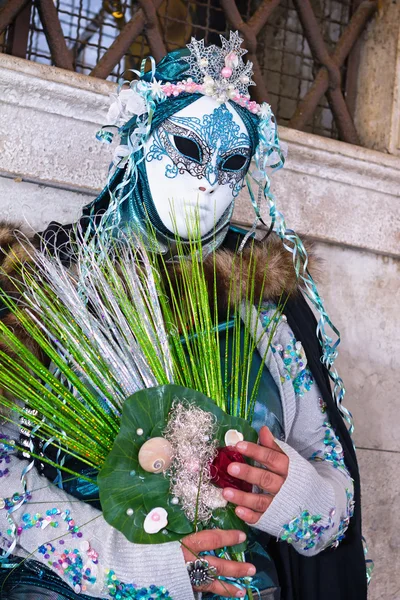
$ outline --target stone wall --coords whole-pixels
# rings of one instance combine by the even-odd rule
[[[343,337],[337,366],[347,386],[346,404],[353,412],[356,426],[355,437],[363,480],[364,531],[377,567],[370,591],[370,600],[400,600],[399,484],[400,454],[400,401],[398,392],[400,383],[399,251],[400,233],[400,158],[283,128],[280,136],[290,145],[286,168],[274,175],[273,189],[289,226],[316,242],[316,251],[323,260],[324,268],[320,286],[327,306]],[[65,223],[76,218],[82,206],[95,196],[106,180],[110,149],[95,140],[95,133],[104,118],[108,104],[107,95],[115,89],[112,84],[18,59],[0,55],[0,202],[1,218],[24,223],[26,228],[40,230],[52,219]],[[235,212],[236,222],[248,224],[254,220],[249,199],[243,193]]]

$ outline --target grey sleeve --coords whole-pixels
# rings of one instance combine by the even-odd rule
[[[29,556],[49,567],[76,591],[95,597],[115,597],[112,593],[118,584],[128,591],[134,586],[140,588],[154,586],[165,588],[173,600],[192,600],[194,596],[179,542],[149,545],[133,544],[104,520],[102,513],[89,505],[76,500],[41,477],[33,467],[26,475],[26,493],[21,482],[22,471],[30,464],[10,454],[10,461],[7,465],[8,473],[0,479],[0,515],[1,547],[7,551],[13,542],[17,542],[11,553],[23,557]]]
[[[255,527],[293,545],[299,553],[312,556],[331,546],[336,547],[344,536],[353,512],[353,481],[345,465],[342,447],[327,417],[326,410],[316,383],[307,365],[307,360],[301,343],[295,339],[284,317],[277,328],[270,354],[270,368],[276,372],[285,414],[285,441],[275,440],[289,458],[289,473],[281,489]]]

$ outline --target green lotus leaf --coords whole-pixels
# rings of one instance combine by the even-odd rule
[[[153,437],[161,435],[174,401],[178,400],[191,403],[215,415],[217,424],[216,436],[221,446],[224,446],[224,437],[227,429],[236,429],[242,432],[246,440],[257,442],[257,433],[244,419],[229,416],[216,405],[214,401],[199,392],[175,385],[166,385],[140,390],[125,401],[122,414],[120,430],[112,448],[98,476],[99,493],[104,517],[108,523],[124,534],[129,541],[143,544],[168,542],[179,539],[193,531],[193,526],[183,512],[180,505],[171,504],[170,483],[168,476],[161,473],[156,474],[143,471],[138,462],[138,453],[143,443]],[[156,534],[147,534],[143,528],[144,518],[155,507],[164,507],[168,513],[168,523],[165,529]],[[225,528],[232,528],[231,523],[235,522],[235,528],[239,528],[232,516],[223,518],[220,508],[216,513],[216,526],[226,522]],[[222,509],[223,512],[233,513],[235,519],[241,523],[241,530],[244,524],[231,510]]]
[[[235,506],[229,503],[226,508],[220,508],[214,511],[211,521],[213,527],[225,530],[238,530],[248,533],[248,525],[235,514]],[[231,548],[231,552],[239,553],[245,551],[247,546],[247,541],[243,542],[243,543],[236,545]]]

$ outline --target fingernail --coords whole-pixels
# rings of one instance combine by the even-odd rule
[[[239,466],[235,464],[230,464],[228,468],[228,472],[233,475],[238,475],[240,472],[240,468]]]
[[[245,590],[240,590],[237,592],[235,597],[244,597],[244,596],[246,592]]]
[[[239,543],[241,543],[245,541],[247,537],[245,533],[244,532],[240,532],[238,537],[239,541]]]
[[[236,510],[235,511],[238,516],[243,517],[245,515],[245,511],[241,508],[236,508]]]
[[[247,442],[241,441],[243,442],[239,442],[236,444],[236,448],[242,451],[246,451],[248,447],[248,446]]]
[[[234,497],[234,493],[233,491],[229,489],[225,489],[223,492],[223,494],[224,498],[228,499],[232,499]]]
[[[247,576],[251,576],[255,575],[256,571],[256,568],[253,566],[249,567],[249,568],[247,572]]]

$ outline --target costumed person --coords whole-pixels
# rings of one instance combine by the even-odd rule
[[[143,68],[136,81],[119,89],[109,113],[109,122],[122,138],[115,155],[115,169],[100,196],[84,209],[78,229],[53,223],[30,242],[60,255],[67,270],[74,262],[75,247],[83,237],[92,240],[119,240],[133,231],[151,251],[175,261],[177,235],[183,248],[189,237],[187,211],[197,211],[205,271],[217,282],[219,310],[228,310],[234,258],[240,256],[243,265],[249,261],[249,241],[255,253],[254,303],[263,302],[257,324],[258,350],[250,376],[256,378],[262,359],[264,363],[252,424],[259,434],[258,444],[242,440],[235,445],[236,452],[254,462],[234,461],[227,468],[222,496],[235,506],[236,515],[251,526],[245,563],[239,563],[209,554],[196,575],[192,569],[198,554],[237,544],[245,537],[240,531],[204,530],[168,544],[133,544],[103,519],[93,488],[65,477],[61,485],[56,470],[45,462],[46,455],[57,463],[53,440],[38,446],[26,421],[20,433],[27,451],[34,446],[44,461],[18,456],[14,449],[19,436],[7,420],[2,425],[0,527],[3,552],[0,574],[3,596],[9,600],[105,598],[168,598],[188,600],[199,590],[207,597],[244,597],[247,591],[233,580],[253,577],[253,597],[274,600],[362,600],[367,598],[367,580],[361,533],[360,485],[356,457],[340,403],[343,394],[342,383],[332,365],[336,350],[325,329],[331,324],[309,272],[306,249],[276,209],[266,171],[283,166],[284,158],[270,106],[250,101],[251,63],[244,64],[240,36],[232,32],[219,48],[193,40],[185,50],[173,51],[146,73]],[[248,233],[231,226],[233,206],[247,176],[257,224],[261,219],[260,204],[266,197],[273,224],[262,241],[254,240],[255,227]],[[13,273],[15,255],[29,262],[31,253],[5,224],[1,229],[3,294],[16,294],[8,276]],[[22,340],[24,332],[5,307],[2,318]],[[320,312],[319,327],[305,299],[304,292]],[[110,140],[113,127],[106,127],[99,136]],[[281,295],[286,296],[284,310],[277,309]],[[211,579],[203,587],[198,576]],[[334,380],[336,397],[332,395],[330,379]],[[35,350],[34,340],[23,340]],[[47,478],[59,485],[48,485]]]

